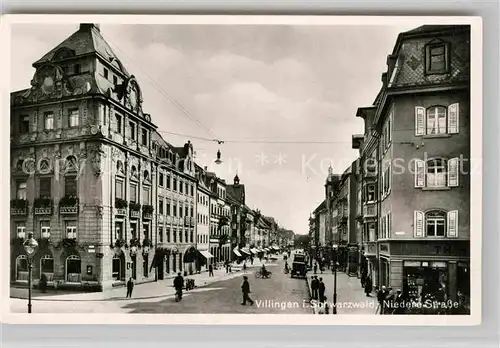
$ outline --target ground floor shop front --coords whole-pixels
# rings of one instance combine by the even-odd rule
[[[407,301],[422,303],[426,301],[452,301],[461,305],[459,306],[468,308],[470,301],[470,272],[469,241],[415,241],[405,242],[391,241],[389,242],[378,243],[378,254],[366,257],[364,261],[367,273],[372,279],[374,287],[378,288],[382,286],[391,287],[395,290],[401,289],[404,297]]]

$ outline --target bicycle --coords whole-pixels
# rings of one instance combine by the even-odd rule
[[[267,279],[271,278],[272,272],[269,271],[265,272],[268,273],[264,276],[261,271],[257,271],[255,274],[255,277],[258,278],[262,278]]]

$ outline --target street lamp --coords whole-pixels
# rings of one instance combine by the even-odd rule
[[[28,297],[28,313],[32,313],[31,307],[32,307],[31,303],[32,291],[32,259],[36,252],[38,247],[38,243],[37,242],[33,237],[33,233],[30,232],[28,235],[28,239],[23,243],[24,249],[27,255],[28,261],[28,286],[29,290]]]
[[[332,260],[334,259],[333,269],[334,273],[334,284],[333,303],[333,307],[332,312],[333,314],[337,314],[337,276],[338,258],[338,254],[339,250],[337,244],[337,249],[335,252],[335,257],[332,256]],[[333,242],[332,244],[332,255],[334,252],[333,244]]]

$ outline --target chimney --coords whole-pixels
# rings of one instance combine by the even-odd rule
[[[99,24],[89,23],[81,23],[80,26],[80,31],[89,31],[93,28],[96,28],[99,32],[100,30],[100,26]]]

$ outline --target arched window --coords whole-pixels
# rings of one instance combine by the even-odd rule
[[[75,255],[70,255],[66,260],[66,281],[69,282],[78,283],[80,282],[81,272],[81,260],[79,256]]]
[[[441,134],[445,134],[447,129],[447,108],[440,106],[431,106],[426,111],[426,115],[427,133],[428,135]]]
[[[146,169],[144,172],[144,180],[149,180],[149,173]]]
[[[40,263],[41,274],[45,274],[46,278],[47,276],[47,281],[53,281],[54,269],[54,261],[52,255],[48,254],[41,256]]]
[[[19,255],[16,259],[16,280],[19,281],[28,281],[28,262],[26,255]]]
[[[132,166],[131,169],[131,173],[130,173],[132,177],[135,177],[137,174],[137,170],[135,166]]]
[[[66,171],[69,172],[74,172],[78,170],[77,165],[77,160],[75,156],[71,155],[66,158]]]
[[[440,211],[430,211],[425,214],[425,220],[426,230],[427,236],[432,237],[444,237],[446,233],[446,223],[447,213]]]
[[[432,159],[427,162],[427,187],[446,187],[446,161],[442,159],[436,158],[438,159]]]

